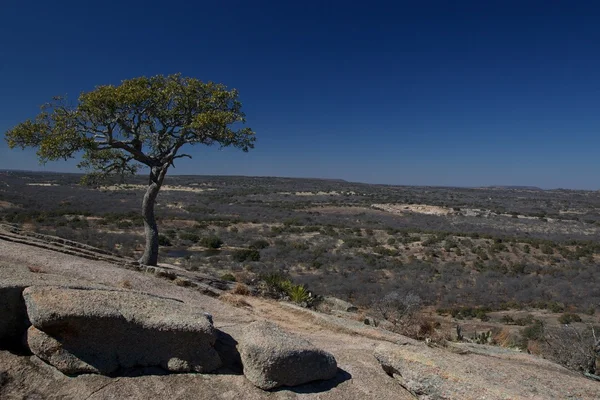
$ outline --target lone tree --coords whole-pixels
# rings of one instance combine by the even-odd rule
[[[111,176],[133,174],[145,166],[149,168],[149,181],[142,205],[146,244],[144,253],[139,262],[145,265],[156,265],[158,257],[158,230],[154,214],[155,201],[168,170],[177,158],[192,156],[180,152],[183,146],[199,144],[237,147],[246,152],[254,146],[255,137],[252,129],[238,127],[246,121],[236,90],[228,90],[223,84],[207,83],[178,74],[169,76],[141,77],[123,81],[119,86],[100,86],[92,91],[81,94],[76,105],[69,105],[63,97],[56,97],[49,103],[42,106],[40,114],[36,118],[21,123],[6,133],[6,139],[10,147],[35,147],[41,163],[82,155],[78,167],[87,169],[88,173],[84,178],[84,182],[95,183]]]

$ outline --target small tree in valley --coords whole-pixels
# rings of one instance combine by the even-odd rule
[[[144,253],[139,262],[145,265],[157,265],[159,237],[154,214],[155,201],[168,170],[178,158],[191,156],[179,151],[186,145],[219,145],[223,147],[233,146],[245,151],[253,148],[255,139],[254,132],[249,128],[238,127],[246,121],[236,90],[228,90],[223,84],[207,83],[177,74],[168,76],[142,77],[123,81],[119,86],[105,85],[80,95],[77,104],[71,106],[62,97],[55,97],[52,102],[44,105],[35,119],[23,122],[5,133],[9,147],[35,147],[40,162],[71,158],[81,154],[81,162],[77,165],[88,170],[83,182],[94,183],[113,175],[133,174],[145,166],[149,169],[149,180],[142,206],[146,243]]]

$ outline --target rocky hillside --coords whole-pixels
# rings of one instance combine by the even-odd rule
[[[495,347],[462,343],[448,343],[445,347],[420,342],[351,320],[320,313],[284,303],[247,295],[232,294],[230,284],[198,273],[167,265],[142,270],[131,263],[73,243],[62,243],[42,237],[27,237],[15,232],[4,232],[0,240],[0,399],[112,399],[116,398],[221,399],[297,398],[342,399],[548,399],[553,398],[600,399],[600,384],[550,362],[530,355]]]

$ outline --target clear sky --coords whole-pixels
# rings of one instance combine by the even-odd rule
[[[138,76],[176,73],[221,83],[239,89],[249,125],[257,132],[256,148],[247,154],[235,150],[193,149],[194,160],[180,160],[172,174],[222,174],[335,178],[374,183],[463,186],[504,185],[600,189],[600,1],[491,1],[274,1],[70,1],[0,0],[0,133],[36,114],[39,106],[56,95],[67,95],[72,99],[100,84],[118,84],[121,80]],[[0,141],[0,169],[45,169],[55,171],[75,171],[75,162],[60,162],[39,166],[33,151],[9,150],[4,140]]]

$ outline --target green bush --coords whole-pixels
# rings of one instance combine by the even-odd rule
[[[526,326],[534,323],[535,320],[531,314],[528,314],[523,317],[515,319],[514,323],[517,325],[522,326]]]
[[[226,273],[221,276],[222,281],[223,280],[228,281],[235,282],[236,280],[235,276],[230,273]]]
[[[522,337],[526,340],[539,340],[543,339],[544,335],[544,325],[542,321],[536,320],[533,324],[524,328],[521,332]]]
[[[260,250],[269,247],[269,243],[268,241],[263,239],[258,239],[260,240],[253,241],[249,246],[250,249]]]
[[[223,244],[223,242],[219,237],[215,235],[211,235],[211,236],[204,237],[200,239],[200,245],[201,245],[210,249],[216,249],[220,248]]]
[[[553,302],[549,304],[547,306],[549,310],[555,313],[563,312],[564,311],[564,307],[562,304],[555,302]]]
[[[172,244],[171,240],[167,236],[160,234],[159,233],[158,241],[160,246],[172,246]]]
[[[196,234],[191,232],[187,232],[183,231],[185,232],[179,232],[179,235],[178,235],[180,239],[190,241],[195,243],[199,241],[200,239],[200,237]]]
[[[563,313],[558,319],[558,321],[562,324],[569,324],[573,322],[580,322],[582,321],[579,315],[574,313]]]
[[[258,250],[252,249],[244,249],[240,250],[236,250],[232,255],[232,256],[234,260],[239,262],[248,261],[259,261],[260,259],[260,254]]]
[[[296,285],[285,275],[279,272],[275,272],[262,275],[261,278],[265,283],[269,291],[281,296],[287,296],[294,302],[299,304],[304,303],[308,303],[311,298],[310,292],[308,290],[304,285]]]
[[[127,229],[132,227],[134,225],[129,221],[126,220],[122,221],[118,221],[116,225],[118,229]]]

